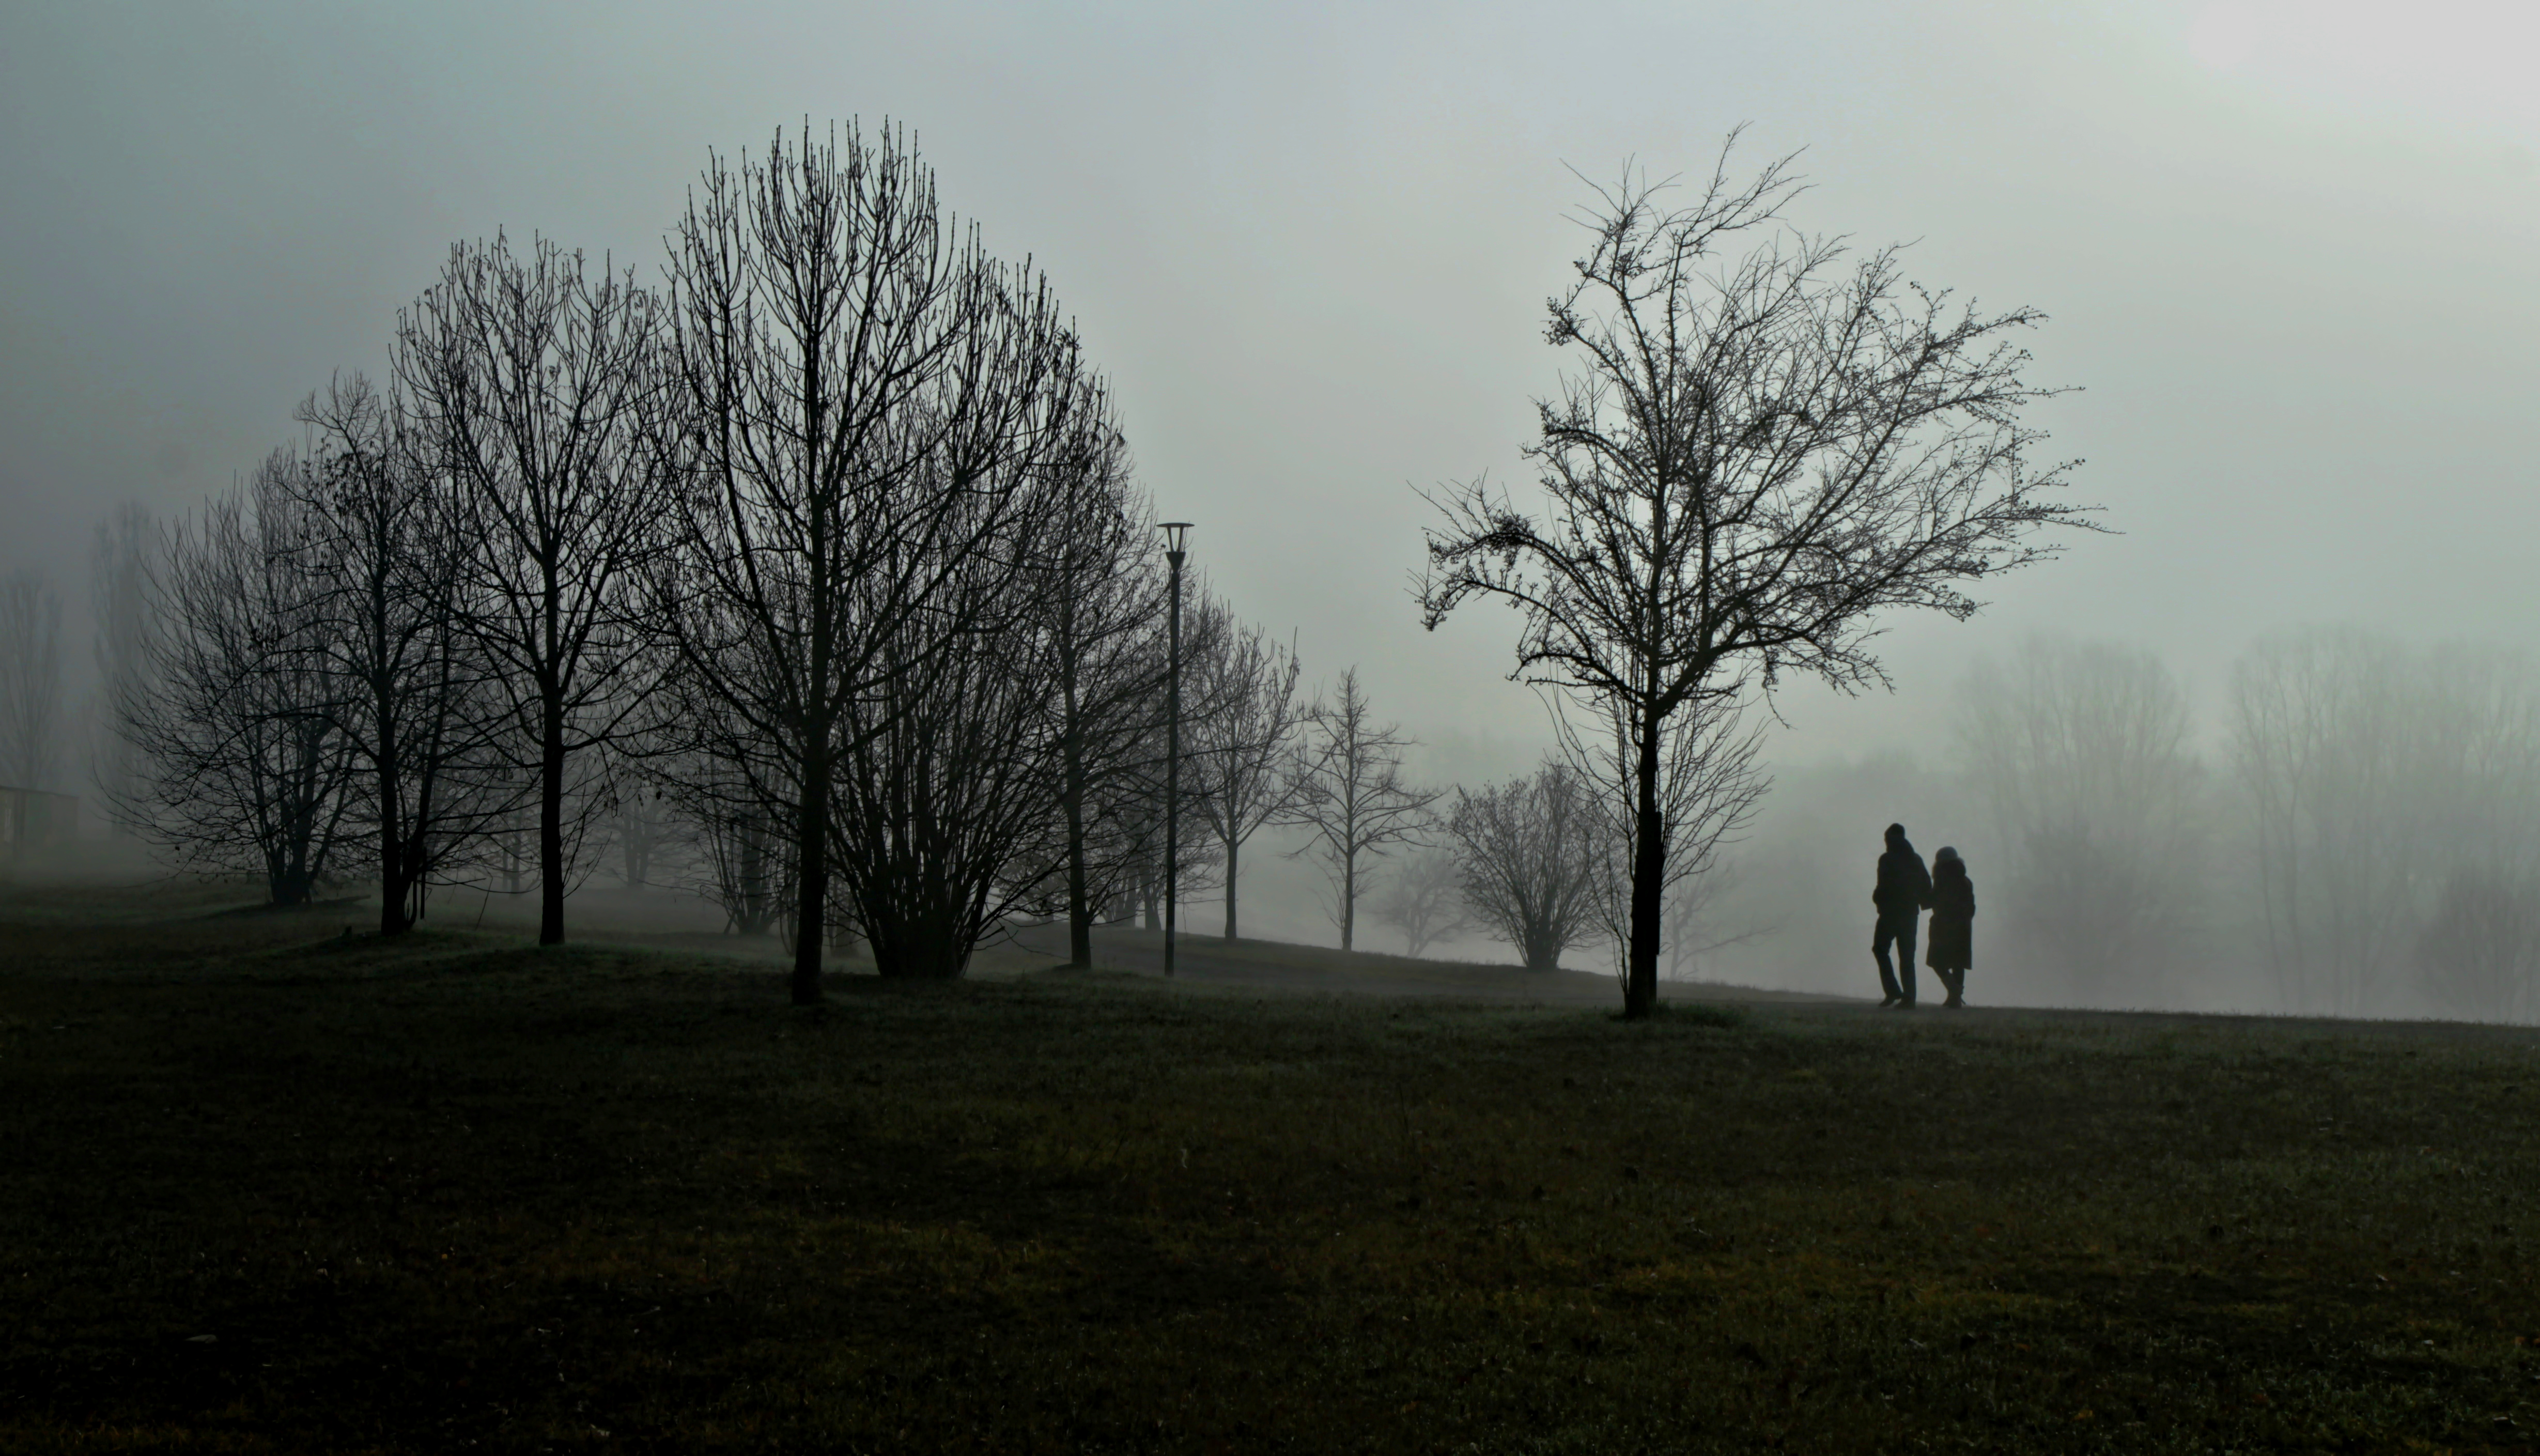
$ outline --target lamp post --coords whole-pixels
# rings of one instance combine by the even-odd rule
[[[1167,797],[1164,936],[1164,970],[1166,977],[1174,976],[1177,894],[1179,728],[1180,724],[1179,659],[1181,621],[1181,577],[1185,554],[1185,540],[1191,521],[1170,521],[1159,523],[1166,536],[1169,571],[1167,708]]]

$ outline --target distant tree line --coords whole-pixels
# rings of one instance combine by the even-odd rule
[[[2238,654],[2210,712],[2200,719],[2187,686],[2153,652],[2106,643],[2041,637],[1973,669],[1958,686],[1954,751],[1944,763],[1884,756],[1848,766],[1789,769],[1712,920],[1726,929],[1777,928],[1754,956],[1821,983],[1826,966],[1867,972],[1850,909],[1869,880],[1878,823],[1901,817],[1928,849],[1947,841],[1964,848],[1981,889],[1975,986],[2009,1002],[2130,1006],[2241,1006],[2319,1014],[2439,1013],[2523,1022],[2540,1014],[2540,661],[2520,650],[2456,643],[2409,646],[2354,628],[2314,627],[2263,637]]]

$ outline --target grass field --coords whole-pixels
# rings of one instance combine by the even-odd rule
[[[788,1007],[772,967],[710,953],[425,933],[388,946],[354,929],[359,911],[218,915],[218,889],[0,893],[0,1451],[2346,1451],[2540,1449],[2539,1037],[2527,1029],[1993,1011],[1903,1016],[1843,1005],[1683,1003],[1646,1024],[1595,1007],[1303,996],[1063,971],[936,986],[840,977],[825,1007]]]

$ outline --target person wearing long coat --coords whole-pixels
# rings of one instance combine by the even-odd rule
[[[1927,963],[1947,989],[1946,1008],[1964,1007],[1964,978],[1971,967],[1971,928],[1977,905],[1971,879],[1961,857],[1952,847],[1943,847],[1936,853],[1932,868],[1932,905],[1927,943]]]

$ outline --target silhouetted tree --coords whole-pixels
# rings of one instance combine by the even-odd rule
[[[499,234],[492,243],[455,245],[438,284],[399,315],[395,370],[433,467],[447,475],[458,533],[472,548],[461,560],[463,624],[498,665],[516,724],[519,760],[535,775],[541,944],[563,940],[565,893],[590,816],[605,807],[605,755],[645,698],[643,589],[652,561],[666,546],[667,476],[659,445],[667,396],[661,303],[628,275],[588,271],[583,256],[538,238],[523,257]]]
[[[1443,792],[1414,788],[1401,778],[1402,751],[1417,744],[1394,724],[1376,724],[1354,666],[1341,673],[1332,696],[1307,709],[1303,742],[1292,756],[1290,803],[1280,820],[1308,831],[1307,841],[1293,854],[1312,854],[1322,862],[1331,889],[1330,912],[1346,950],[1353,947],[1357,903],[1373,862],[1400,844],[1420,842],[1433,825],[1432,807]]]
[[[675,630],[681,672],[721,707],[727,729],[719,753],[753,809],[784,825],[799,926],[823,925],[830,904],[832,816],[840,758],[858,750],[848,734],[888,728],[872,704],[925,702],[890,679],[929,671],[975,627],[938,612],[945,589],[1009,522],[975,496],[1024,440],[1045,444],[1053,379],[1071,379],[1076,345],[1041,286],[995,264],[940,213],[930,172],[903,136],[886,131],[869,142],[851,126],[842,138],[774,140],[761,160],[710,164],[672,240],[676,378],[684,421],[679,564],[663,590],[663,616]],[[818,1000],[823,936],[797,936],[791,993],[801,1003]]]
[[[1292,645],[1281,645],[1258,626],[1237,627],[1226,603],[1204,599],[1184,663],[1186,715],[1184,738],[1186,799],[1217,845],[1224,883],[1225,938],[1237,938],[1237,883],[1242,846],[1264,825],[1275,822],[1292,807],[1298,785],[1289,773],[1305,710],[1296,691],[1302,665]]]
[[[315,636],[321,665],[334,681],[327,698],[332,723],[363,766],[354,818],[374,839],[384,936],[403,933],[423,914],[428,886],[461,861],[465,849],[516,807],[512,777],[503,773],[507,709],[496,664],[464,624],[473,616],[466,561],[465,518],[452,510],[396,407],[360,375],[340,376],[306,399],[296,413],[310,432],[308,449],[288,476],[305,541],[302,564],[320,625]]]
[[[1655,1005],[1668,841],[1661,780],[1682,713],[1702,714],[1797,671],[1849,691],[1885,681],[1870,648],[1878,612],[1922,606],[1962,618],[1976,608],[1967,585],[2041,558],[2030,531],[2082,519],[2047,497],[2064,472],[2029,473],[2025,458],[2043,435],[2019,424],[2020,411],[2048,393],[2019,379],[2027,358],[2006,336],[2040,321],[2034,310],[1984,316],[1902,280],[1898,249],[1880,248],[1844,273],[1844,242],[1783,233],[1732,259],[1723,250],[1776,225],[1798,186],[1784,161],[1737,184],[1722,164],[1691,207],[1667,210],[1658,186],[1633,176],[1599,194],[1584,220],[1593,240],[1572,285],[1550,304],[1547,340],[1575,351],[1581,366],[1558,398],[1539,401],[1538,466],[1549,512],[1538,519],[1479,483],[1443,500],[1419,595],[1430,627],[1475,595],[1504,599],[1521,614],[1516,673],[1621,723],[1632,779],[1626,1014],[1643,1015]]]
[[[273,905],[304,905],[328,868],[352,803],[347,786],[357,759],[332,711],[337,683],[327,661],[329,619],[309,563],[308,522],[301,509],[309,461],[292,451],[276,451],[245,485],[211,502],[170,535],[155,576],[153,610],[161,629],[154,638],[147,693],[118,705],[118,728],[146,762],[139,795],[114,806],[122,821],[183,866],[261,872]]]
[[[1150,513],[1131,481],[1127,447],[1100,389],[1090,385],[1048,462],[1047,499],[1029,562],[1032,638],[1046,657],[1058,727],[1058,806],[1064,834],[1064,909],[1069,924],[1070,964],[1092,966],[1092,926],[1141,857],[1135,800],[1141,796],[1162,693],[1157,646],[1163,623],[1164,582],[1155,567]]]
[[[1530,776],[1469,792],[1459,790],[1445,826],[1458,848],[1465,904],[1493,936],[1515,946],[1529,971],[1556,971],[1562,950],[1595,936],[1598,879],[1610,863],[1591,788],[1569,763],[1555,760],[1544,763]]]

